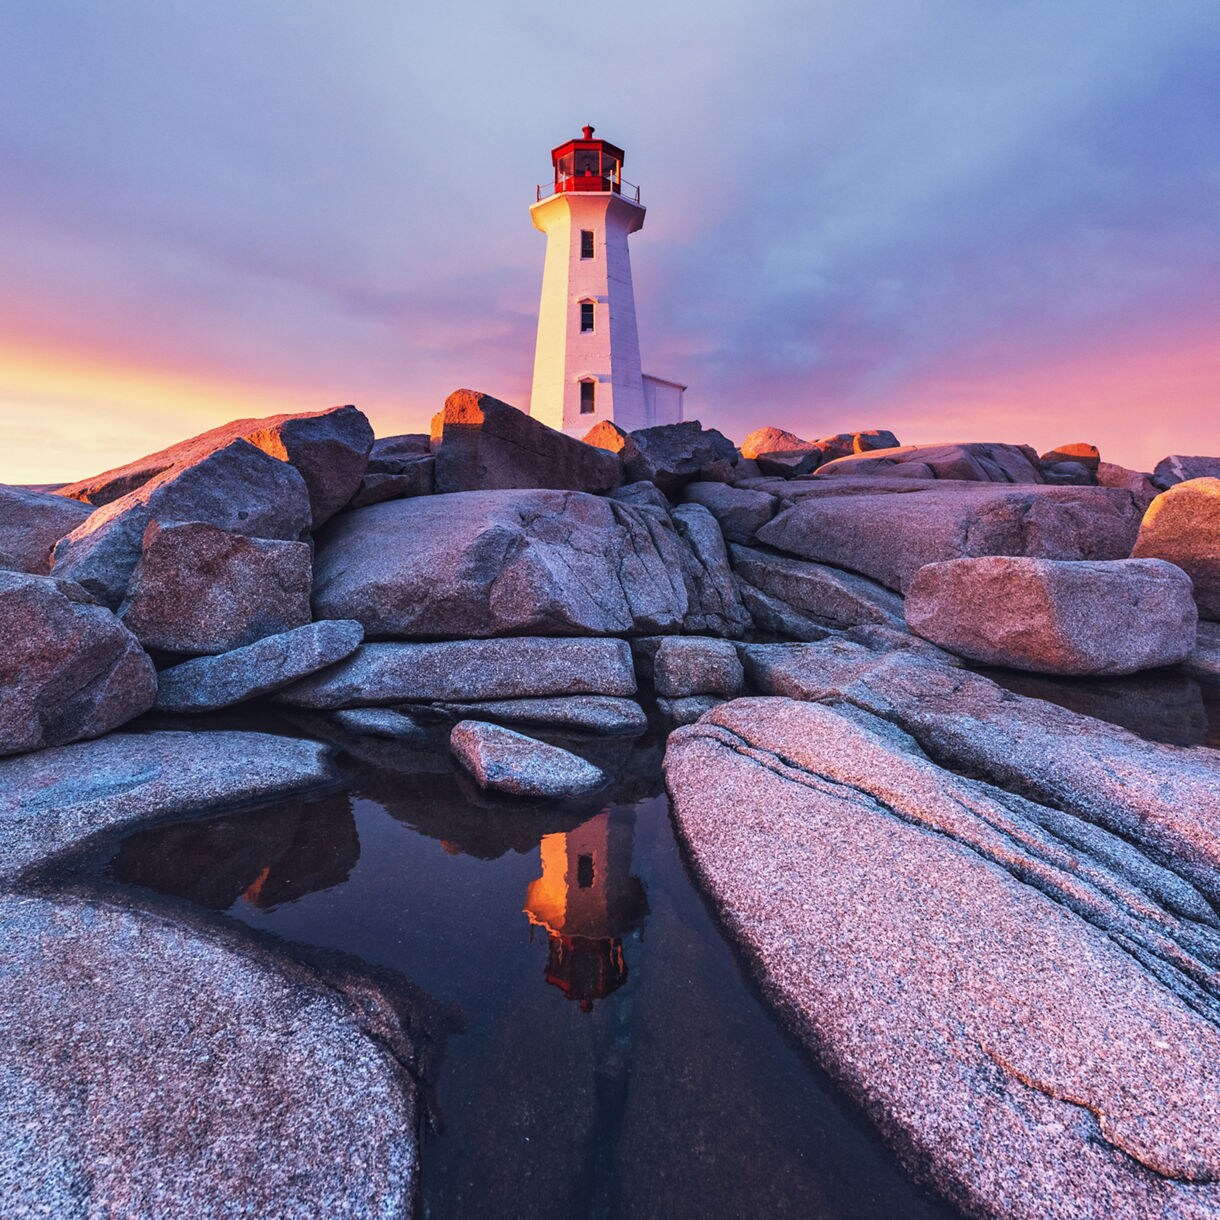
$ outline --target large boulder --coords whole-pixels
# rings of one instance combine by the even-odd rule
[[[1175,485],[1154,499],[1145,514],[1132,553],[1132,557],[1165,559],[1183,569],[1191,578],[1200,616],[1209,620],[1220,620],[1220,478],[1195,478]]]
[[[757,460],[763,473],[789,477],[810,473],[822,464],[850,454],[898,447],[899,442],[894,434],[887,430],[869,430],[837,434],[807,441],[781,429],[766,427],[754,431],[742,442],[741,451],[743,458]]]
[[[440,701],[449,702],[534,698],[586,694],[632,696],[637,690],[629,645],[621,639],[563,639],[526,637],[488,640],[463,640],[424,644],[376,643],[363,645],[348,661],[280,692],[275,702],[295,707],[325,709]]]
[[[151,522],[202,522],[238,535],[292,541],[306,537],[312,517],[306,484],[294,467],[269,455],[242,438],[212,450],[198,460],[170,466],[131,492],[100,507],[56,545],[52,569],[55,575],[76,581],[107,607],[117,608],[123,600],[141,553],[144,536]]]
[[[410,1052],[391,999],[366,982],[346,998],[328,975],[301,965],[247,936],[81,897],[9,896],[0,900],[5,986],[0,992],[0,1064],[5,1104],[0,1107],[0,1167],[6,1214],[53,1217],[258,1215],[297,1216],[408,1215],[414,1203],[418,1173],[418,1089],[406,1066]]]
[[[691,558],[666,515],[583,493],[548,490],[495,490],[441,495],[384,503],[344,514],[319,535],[315,566],[314,607],[318,618],[354,618],[363,623],[369,636],[417,639],[480,637],[514,634],[620,634],[678,630],[691,607],[684,571]]]
[[[347,504],[362,480],[373,441],[373,432],[365,416],[355,406],[347,405],[323,411],[235,421],[88,480],[64,486],[56,493],[99,506],[121,499],[153,479],[176,467],[197,466],[204,458],[240,439],[295,468],[304,480],[312,512],[312,525],[318,526]]]
[[[325,621],[308,624],[216,656],[204,656],[160,671],[156,706],[159,711],[193,713],[219,710],[284,687],[336,664],[355,652],[363,639],[363,627],[354,621]]]
[[[163,525],[153,520],[145,531],[142,552],[118,615],[145,647],[182,654],[212,654],[225,652],[308,623],[311,618],[312,559],[309,544],[250,538],[197,522]]]
[[[1140,507],[1130,492],[1092,487],[1002,487],[976,482],[911,482],[904,492],[882,490],[869,495],[866,480],[853,481],[841,495],[821,494],[838,480],[817,478],[814,490],[757,532],[760,542],[791,554],[858,572],[898,591],[904,591],[918,569],[929,563],[955,558],[1003,555],[1072,560],[1120,559],[1128,557],[1139,528]]]
[[[859,452],[825,463],[818,467],[818,476],[895,476],[1003,483],[1023,483],[1040,484],[1046,482],[1036,451],[1027,446],[992,443],[959,443],[938,445],[915,445],[887,449],[882,452]]]
[[[1069,675],[1123,675],[1182,661],[1195,649],[1197,617],[1189,578],[1181,569],[1163,561],[1134,559],[1105,562],[1076,562],[1010,557],[961,558],[921,567],[906,592],[905,618],[912,631],[961,657],[980,663],[1036,672]]]
[[[94,603],[84,590],[69,581],[0,570],[0,622],[4,626],[5,643],[0,655],[0,756],[97,737],[150,709],[156,696],[157,680],[153,664],[133,634],[108,610]]]
[[[1197,456],[1171,455],[1158,462],[1151,476],[1154,483],[1161,489],[1166,489],[1178,483],[1199,478],[1220,478],[1220,457],[1210,456]]]
[[[700,421],[687,421],[676,424],[662,425],[631,432],[619,455],[628,481],[652,481],[667,495],[674,497],[687,484],[696,481],[731,482],[739,454],[732,442],[716,429],[704,429]]]
[[[689,484],[684,491],[685,500],[702,505],[715,517],[727,542],[746,543],[753,541],[757,530],[773,518],[779,505],[778,498],[765,492],[733,486],[724,483],[699,481]]]
[[[1213,1119],[1220,1110],[1220,992],[1213,966],[1217,923],[1214,910],[1177,892],[1156,858],[1083,818],[934,764],[916,742],[880,717],[852,708],[752,698],[723,705],[671,737],[664,765],[676,822],[693,864],[723,922],[796,1032],[923,1176],[968,1213],[1023,1220],[1220,1215],[1220,1146]]]
[[[450,737],[450,746],[456,758],[482,788],[518,796],[549,799],[582,795],[604,786],[609,779],[601,770],[573,753],[501,726],[466,719],[454,725]]]
[[[740,637],[752,626],[750,616],[743,604],[729,562],[726,546],[719,526],[712,514],[699,503],[685,503],[675,507],[671,514],[673,524],[685,545],[680,551],[688,593],[689,606],[681,628],[688,632]]]
[[[1103,461],[1098,464],[1096,479],[1098,485],[1104,487],[1117,488],[1131,492],[1145,509],[1159,493],[1161,489],[1154,484],[1149,473],[1134,470],[1115,464]]]
[[[483,490],[543,488],[601,493],[622,483],[622,466],[617,457],[549,427],[521,411],[486,394],[462,388],[449,396],[442,411],[432,419],[432,444],[436,456],[435,487],[438,494]]]
[[[61,496],[14,486],[0,485],[0,569],[44,575],[50,571],[52,550],[59,540],[78,526],[89,516],[92,510],[87,506]]]
[[[1100,465],[1100,452],[1097,447],[1089,443],[1077,442],[1060,445],[1041,455],[1040,460],[1044,466],[1053,466],[1065,463],[1080,464],[1096,476]]]
[[[728,641],[711,638],[684,636],[662,638],[652,658],[652,672],[657,694],[668,699],[682,698],[699,695],[735,696],[743,690],[744,673],[734,645]]]

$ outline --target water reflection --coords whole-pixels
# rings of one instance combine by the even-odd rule
[[[540,842],[541,875],[528,885],[524,910],[532,925],[546,930],[550,944],[544,979],[589,1013],[595,1000],[606,997],[625,983],[628,971],[623,950],[623,938],[643,921],[649,911],[642,881],[631,873],[634,830],[634,811],[628,810],[606,810],[570,831],[545,835]]]

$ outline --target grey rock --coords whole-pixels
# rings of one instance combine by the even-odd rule
[[[118,615],[144,646],[172,653],[212,654],[224,652],[308,623],[311,618],[312,559],[309,544],[251,538],[198,522],[164,525],[152,521],[145,532],[140,556]]]
[[[808,443],[797,449],[765,453],[761,453],[754,459],[759,471],[762,475],[786,479],[797,478],[811,474],[822,464],[824,457],[822,449],[815,443]]]
[[[583,795],[608,783],[608,777],[599,769],[572,753],[503,727],[465,719],[454,726],[450,738],[450,746],[455,756],[481,787],[518,796],[548,798]]]
[[[426,639],[528,634],[621,634],[679,629],[691,609],[687,571],[696,563],[667,518],[653,512],[578,492],[497,490],[433,496],[376,505],[345,514],[320,535],[315,562],[314,611],[318,618],[352,618],[362,622],[370,636]],[[715,614],[714,591],[706,580],[695,587],[712,601],[702,613]]]
[[[703,428],[698,420],[637,430],[629,434],[629,442],[620,453],[627,481],[647,480],[654,483],[667,495],[673,497],[688,483],[696,481],[731,482],[734,467],[739,458],[737,448],[717,430]]]
[[[743,604],[730,566],[723,536],[715,519],[701,504],[687,503],[673,509],[671,515],[678,534],[686,546],[680,549],[681,568],[687,584],[689,607],[682,624],[683,631],[713,634],[736,638],[750,629],[751,619]],[[657,630],[648,624],[640,624],[646,630]]]
[[[785,601],[761,590],[738,576],[739,590],[743,604],[751,616],[757,632],[793,640],[806,641],[819,641],[837,633],[838,629],[830,627],[824,622],[798,611]]]
[[[608,492],[609,498],[638,507],[657,509],[668,514],[670,506],[669,501],[653,482],[640,481],[627,484]]]
[[[843,628],[872,623],[900,627],[903,622],[903,602],[901,597],[877,582],[841,569],[739,545],[730,545],[729,551],[733,568],[740,577],[771,598],[777,599],[798,615],[824,626]]]
[[[726,701],[718,696],[702,694],[675,698],[658,697],[657,706],[662,715],[677,725],[693,724],[713,708]]]
[[[0,756],[97,737],[149,710],[156,696],[157,682],[154,665],[130,631],[108,610],[95,604],[78,585],[51,577],[0,571],[0,619],[5,631],[5,647],[0,653]]]
[[[1183,664],[1184,670],[1196,678],[1208,682],[1220,682],[1220,623],[1201,621],[1199,624],[1196,648]]]
[[[429,739],[430,733],[428,726],[416,717],[404,711],[378,707],[365,707],[335,711],[334,721],[345,729],[357,734],[414,742],[423,742]]]
[[[777,498],[766,493],[716,482],[694,482],[684,489],[685,500],[700,504],[716,518],[725,539],[730,542],[748,543],[753,540],[757,530],[770,521],[775,514],[779,503]]]
[[[326,748],[318,743],[258,733],[194,731],[182,732],[116,733],[99,740],[64,746],[0,761],[0,877],[9,879],[42,861],[65,852],[100,833],[171,815],[194,813],[307,789],[333,779]]]
[[[404,467],[411,464],[422,456],[429,456],[432,452],[430,433],[418,433],[375,438],[370,451],[367,468],[369,473],[400,473]]]
[[[618,457],[554,430],[515,408],[488,395],[470,390],[459,390],[449,396],[442,411],[432,420],[432,441],[436,458],[435,483],[438,494],[481,490],[543,488],[605,493],[622,482],[622,468]]]
[[[1131,492],[1144,510],[1159,493],[1161,489],[1155,486],[1149,473],[1136,471],[1105,461],[1099,463],[1097,474],[1098,486],[1117,488]]]
[[[393,472],[370,472],[365,475],[351,501],[350,507],[357,508],[394,499],[433,494],[435,487],[435,459],[430,456],[418,456],[410,460],[396,463],[400,468]]]
[[[1050,485],[1091,486],[1099,485],[1096,473],[1085,463],[1067,460],[1054,463],[1043,461],[1042,466],[1043,481]]]
[[[1126,559],[1138,532],[1140,509],[1131,493],[1105,488],[1053,487],[999,487],[988,484],[914,481],[904,494],[887,489],[869,495],[866,481],[857,481],[842,495],[828,496],[814,490],[757,532],[759,541],[781,551],[855,571],[900,592],[926,563],[958,558],[1000,554],[1068,560]],[[836,480],[819,478],[812,482],[830,485]]]
[[[1105,562],[1075,562],[1009,557],[965,558],[927,565],[917,572],[906,594],[905,621],[916,634],[964,658],[984,664],[1061,675],[1122,675],[1180,662],[1194,650],[1197,620],[1189,577],[1179,568],[1159,560],[1121,560]]]
[[[329,620],[308,624],[217,656],[204,656],[160,671],[156,706],[159,711],[196,713],[221,709],[280,689],[345,659],[360,647],[364,630],[358,622],[339,620]]]
[[[1145,514],[1132,553],[1133,557],[1163,559],[1183,569],[1191,578],[1200,617],[1213,621],[1220,620],[1220,478],[1197,478],[1176,484],[1153,501]]]
[[[346,504],[359,486],[373,441],[372,430],[364,414],[349,404],[324,411],[235,421],[88,480],[64,486],[59,493],[97,506],[110,504],[176,468],[197,466],[213,453],[229,447],[235,440],[243,440],[294,468],[304,481],[312,513],[312,526],[317,527]]]
[[[734,645],[725,640],[684,636],[663,638],[653,656],[653,674],[657,695],[672,699],[696,695],[717,695],[731,697],[740,693],[744,685],[744,673]]]
[[[76,898],[8,896],[0,900],[0,934],[5,946],[5,985],[0,994],[0,1073],[6,1105],[0,1108],[0,1174],[8,1213],[59,1217],[253,1215],[406,1215],[412,1208],[418,1172],[416,1088],[400,1060],[387,1047],[381,1024],[395,1020],[389,1002],[367,989],[357,1003],[344,1000],[327,979],[232,934],[196,930],[169,918]]]
[[[1039,484],[1045,482],[1037,452],[1029,447],[994,443],[962,443],[943,445],[919,445],[891,448],[879,453],[858,452],[822,464],[818,469],[818,477],[879,475],[892,476],[900,474],[902,466],[911,465],[919,468],[919,476],[940,479],[1004,483]]]
[[[1158,462],[1151,476],[1153,482],[1158,488],[1165,490],[1178,483],[1199,478],[1220,478],[1220,457],[1210,456],[1197,456],[1171,455]]]
[[[194,463],[173,465],[123,497],[105,503],[56,545],[52,573],[78,582],[102,603],[116,609],[123,600],[140,555],[145,532],[151,523],[202,522],[235,534],[290,541],[306,537],[312,516],[306,484],[293,467],[270,456],[241,438],[223,448],[211,450]]]
[[[519,723],[607,735],[638,736],[648,728],[647,716],[639,703],[631,699],[602,695],[576,695],[545,698],[529,698],[468,702],[446,702],[435,705],[445,712],[464,718],[501,723]]]
[[[46,575],[50,570],[52,549],[59,540],[78,526],[90,515],[92,509],[73,499],[20,487],[0,485],[0,568],[33,574]]]
[[[772,698],[727,703],[670,737],[665,766],[676,821],[700,878],[729,929],[801,1039],[864,1106],[886,1136],[968,1214],[1080,1220],[1097,1216],[1210,1215],[1220,1211],[1220,1149],[1210,1119],[1220,1106],[1215,1057],[1220,1051],[1220,991],[1212,964],[1219,943],[1214,910],[1194,904],[1206,927],[1177,905],[1174,877],[1129,842],[1073,814],[942,768],[892,724],[847,705],[819,706]]]
[[[565,639],[529,637],[488,640],[464,640],[422,644],[376,643],[363,645],[348,661],[280,692],[275,701],[289,706],[320,709],[423,702],[461,702],[584,694],[633,695],[637,688],[628,644],[620,639]]]

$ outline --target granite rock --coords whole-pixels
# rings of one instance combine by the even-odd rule
[[[1209,683],[1220,682],[1220,623],[1201,621],[1199,625],[1196,648],[1183,664],[1184,670],[1196,678]]]
[[[44,575],[50,572],[52,550],[59,540],[82,523],[92,511],[89,507],[62,496],[9,485],[0,485],[0,568],[33,574]]]
[[[713,708],[725,702],[723,698],[713,695],[702,694],[673,698],[658,697],[657,708],[661,714],[676,725],[693,724]]]
[[[210,451],[194,462],[172,465],[121,498],[109,500],[55,546],[52,573],[77,582],[104,604],[116,609],[122,602],[140,556],[145,533],[150,523],[203,522],[230,533],[292,542],[307,536],[312,514],[305,482],[292,466],[272,457],[242,438]]]
[[[603,493],[622,483],[622,468],[618,457],[548,427],[523,412],[486,394],[464,389],[450,394],[443,409],[432,421],[433,448],[436,455],[435,483],[438,494],[483,490],[543,488]]]
[[[748,543],[754,539],[756,531],[773,518],[779,505],[778,498],[767,493],[716,482],[694,482],[684,489],[685,500],[704,506],[716,519],[727,542]]]
[[[0,756],[101,736],[149,709],[156,697],[157,681],[153,664],[133,634],[108,610],[96,604],[78,585],[51,577],[0,571],[0,619],[7,639],[0,655]]]
[[[394,499],[433,494],[435,487],[435,458],[428,456],[416,456],[411,459],[397,462],[398,469],[391,472],[369,471],[363,478],[350,503],[350,507],[357,508]]]
[[[432,452],[431,437],[429,433],[417,433],[375,438],[368,457],[367,471],[371,473],[400,473],[403,467],[409,465],[422,456],[430,456]]]
[[[691,608],[686,572],[695,562],[666,517],[602,497],[554,490],[496,490],[433,496],[385,503],[344,514],[319,536],[315,560],[314,609],[316,617],[358,619],[372,638],[444,639],[521,634],[612,634],[678,630]]]
[[[482,788],[517,796],[550,799],[582,795],[604,786],[609,779],[601,770],[574,754],[504,727],[465,719],[454,726],[450,736],[450,746],[456,758]]]
[[[432,705],[447,713],[463,718],[500,723],[534,725],[556,730],[568,730],[614,736],[638,736],[647,730],[648,722],[644,710],[636,700],[620,697],[584,694],[578,695],[494,700],[473,702],[446,702]]]
[[[818,469],[818,476],[894,476],[907,474],[903,467],[911,467],[916,477],[1001,483],[1040,484],[1044,481],[1037,453],[1027,446],[990,443],[961,443],[941,445],[919,445],[891,448],[879,453],[859,452],[824,463]]]
[[[163,712],[197,713],[219,710],[290,685],[302,678],[323,671],[352,655],[360,646],[364,631],[359,623],[348,620],[325,620],[298,627],[216,656],[202,656],[161,671],[159,675],[156,709]]]
[[[653,656],[653,679],[657,694],[670,699],[698,695],[715,695],[731,697],[740,693],[744,685],[744,674],[735,645],[726,640],[688,636],[662,638]]]
[[[162,525],[153,520],[145,532],[140,556],[118,615],[146,648],[185,654],[213,654],[227,651],[311,621],[312,549],[305,543],[250,538],[201,522]]]
[[[334,721],[343,728],[358,735],[364,735],[418,743],[426,742],[430,736],[428,725],[408,712],[382,707],[360,707],[336,711],[333,715]]]
[[[908,626],[918,635],[970,661],[1036,672],[1067,675],[1123,675],[1182,661],[1195,649],[1197,617],[1188,576],[1169,562],[1139,559],[1100,562],[1064,561],[1011,557],[961,558],[927,565],[917,572],[907,591],[905,615]]]
[[[1152,482],[1150,473],[1131,470],[1122,466],[1102,461],[1097,469],[1097,482],[1099,486],[1122,489],[1131,492],[1144,511],[1161,490]]]
[[[686,421],[675,424],[661,425],[632,432],[620,453],[627,481],[647,480],[656,484],[667,496],[674,497],[687,484],[696,481],[730,482],[739,454],[734,444],[715,429],[704,429],[700,421]]]
[[[629,645],[620,639],[565,639],[525,637],[488,640],[465,640],[417,644],[395,643],[367,643],[345,662],[280,692],[275,701],[289,706],[320,709],[430,702],[463,702],[591,694],[631,697],[637,690]]]
[[[1096,446],[1088,443],[1070,443],[1059,446],[1041,455],[1040,460],[1044,465],[1056,465],[1062,463],[1080,464],[1096,475],[1100,465],[1100,452]]]
[[[1210,456],[1197,456],[1171,455],[1158,462],[1151,476],[1153,483],[1159,488],[1164,490],[1178,483],[1199,478],[1220,478],[1220,457]]]
[[[672,522],[684,546],[679,549],[683,575],[687,586],[688,608],[682,623],[682,630],[695,633],[707,633],[736,638],[748,631],[751,625],[750,615],[742,603],[738,587],[730,566],[724,539],[719,526],[712,514],[700,504],[685,502],[671,511]],[[642,624],[645,630],[657,628]]]
[[[1220,620],[1220,478],[1195,478],[1176,484],[1153,500],[1145,514],[1132,553],[1132,557],[1165,559],[1184,570],[1191,579],[1200,616],[1211,621]]]
[[[742,458],[751,460],[763,455],[776,452],[793,451],[814,447],[813,443],[804,440],[791,432],[771,426],[766,426],[754,430],[745,437],[739,448]]]

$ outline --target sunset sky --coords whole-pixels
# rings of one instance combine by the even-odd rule
[[[470,385],[526,408],[544,243],[527,216],[537,184],[550,175],[549,150],[588,123],[627,151],[625,177],[641,185],[648,220],[631,247],[645,371],[689,383],[688,413],[736,438],[765,423],[814,437],[852,428],[892,428],[904,442],[952,439],[1099,443],[1106,458],[1146,469],[1167,452],[1220,453],[1220,2],[1102,0],[801,0],[791,3],[454,4],[225,0],[0,0],[0,482],[49,482],[83,477],[233,417],[357,403],[381,434],[422,429],[451,389]]]

